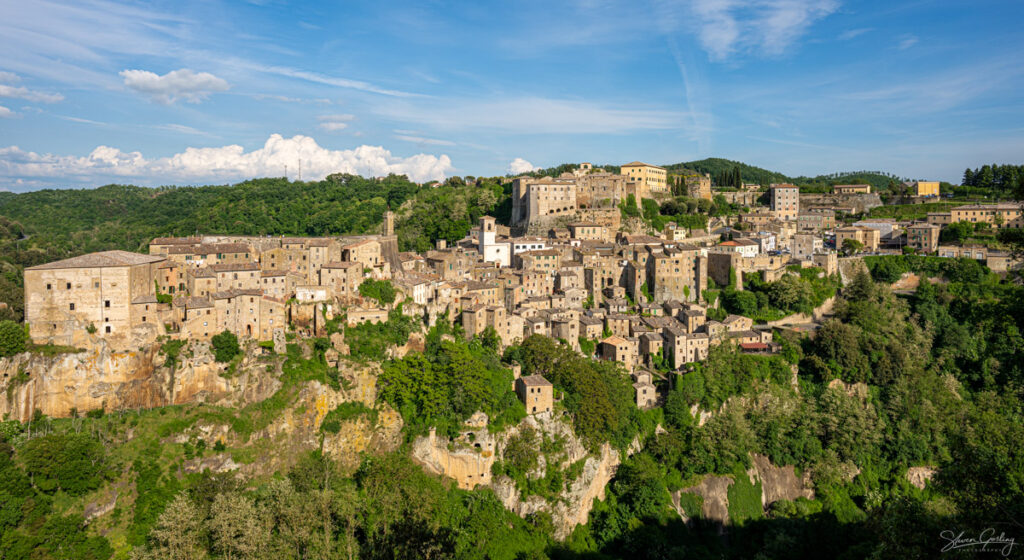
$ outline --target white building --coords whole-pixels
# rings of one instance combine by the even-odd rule
[[[507,267],[511,266],[512,247],[508,241],[497,242],[496,237],[496,225],[495,218],[488,216],[482,216],[480,220],[479,247],[479,252],[482,258],[486,262],[494,262],[503,267]]]

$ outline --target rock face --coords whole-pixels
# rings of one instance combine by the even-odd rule
[[[762,503],[765,507],[779,500],[795,500],[800,497],[811,499],[815,498],[813,489],[804,486],[803,482],[797,478],[794,466],[790,465],[781,467],[772,465],[768,457],[758,454],[752,454],[753,467],[746,472],[752,481],[760,480],[762,487]]]
[[[247,478],[264,476],[289,469],[302,454],[316,448],[339,462],[343,469],[351,472],[359,465],[361,452],[391,452],[402,444],[402,419],[398,413],[383,403],[375,408],[376,390],[376,368],[368,366],[351,366],[343,361],[340,375],[345,381],[342,389],[338,390],[316,381],[309,382],[299,388],[293,402],[278,413],[268,425],[250,434],[248,439],[232,431],[229,424],[198,422],[183,432],[169,437],[176,442],[184,442],[194,438],[200,438],[208,442],[220,441],[232,447],[271,447],[275,452],[259,454],[257,460],[250,462],[237,462],[224,453],[190,460],[183,467],[185,471],[209,469],[215,472],[235,471]],[[339,405],[347,402],[361,402],[373,411],[341,422],[338,433],[324,433],[319,430],[328,413]],[[227,397],[216,404],[226,404]]]
[[[780,467],[772,465],[768,457],[757,454],[751,454],[753,465],[746,473],[752,483],[760,482],[762,487],[761,501],[764,508],[779,500],[795,500],[801,497],[813,500],[814,492],[809,486],[809,480],[797,478],[793,465]],[[718,523],[723,528],[730,524],[728,508],[728,489],[734,482],[732,475],[718,476],[707,475],[698,484],[675,492],[672,496],[673,503],[683,520],[688,521],[679,505],[679,495],[683,492],[697,494],[703,498],[701,517]]]
[[[69,417],[73,409],[79,413],[104,408],[111,410],[145,408],[200,402],[234,405],[260,401],[273,394],[279,386],[274,375],[269,375],[264,364],[258,362],[258,348],[252,345],[236,368],[239,373],[229,378],[221,376],[227,366],[214,361],[208,343],[194,342],[182,348],[174,368],[167,367],[167,358],[160,353],[160,343],[143,346],[135,351],[116,351],[99,338],[94,344],[81,352],[47,355],[24,353],[0,360],[0,389],[4,398],[0,399],[0,414],[9,414],[12,419],[27,421],[36,409],[51,417]]]
[[[906,479],[914,486],[922,490],[925,488],[927,482],[931,481],[937,471],[934,467],[922,466],[920,467],[910,467],[906,474]]]
[[[506,508],[523,517],[542,511],[548,512],[552,516],[556,539],[565,539],[577,525],[586,523],[595,498],[601,500],[605,498],[605,488],[612,478],[621,460],[620,453],[606,443],[596,455],[589,454],[566,420],[549,413],[528,416],[519,424],[497,434],[490,434],[487,429],[488,418],[479,412],[468,420],[460,436],[452,439],[440,436],[432,431],[429,436],[417,438],[412,449],[413,458],[428,471],[454,479],[460,488],[471,489],[480,486],[490,487]],[[540,455],[538,468],[527,475],[533,477],[543,476],[546,467],[564,469],[579,461],[583,461],[581,473],[569,483],[560,498],[553,504],[538,496],[522,496],[512,479],[506,476],[493,477],[491,469],[495,462],[503,457],[504,450],[510,439],[521,434],[526,429],[532,429],[539,438],[561,442],[561,451],[550,456]],[[547,465],[550,460],[558,464]]]

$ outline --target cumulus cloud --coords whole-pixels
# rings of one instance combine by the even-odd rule
[[[208,97],[212,93],[227,91],[230,86],[225,80],[206,72],[197,73],[189,69],[183,69],[175,70],[161,76],[149,71],[129,69],[119,73],[124,79],[124,85],[131,89],[148,97],[157,102],[164,104],[172,104],[179,100],[183,100],[190,103],[198,103]]]
[[[528,161],[522,158],[518,157],[509,163],[507,170],[508,174],[516,175],[530,172],[536,169],[536,167]]]
[[[350,114],[333,114],[329,115],[322,115],[317,118],[320,121],[319,128],[326,131],[333,132],[343,130],[347,128],[349,122],[355,119],[355,116]]]
[[[0,72],[0,97],[17,98],[35,102],[53,103],[58,102],[64,99],[63,95],[36,91],[24,87],[10,85],[21,81],[18,75],[8,72]]]
[[[182,152],[166,158],[147,159],[139,151],[127,152],[108,146],[100,146],[84,157],[37,153],[22,150],[16,146],[0,148],[0,174],[11,182],[20,179],[58,178],[83,182],[94,182],[113,178],[128,179],[145,184],[235,181],[253,177],[284,176],[286,167],[296,168],[301,161],[304,178],[314,180],[321,179],[331,173],[350,173],[365,176],[384,176],[391,173],[407,175],[413,181],[443,180],[454,168],[448,155],[420,154],[404,158],[395,156],[388,150],[379,146],[362,146],[349,150],[330,150],[320,146],[313,138],[298,135],[288,139],[274,133],[269,137],[262,148],[247,152],[239,145],[208,148],[188,148]]]
[[[814,22],[831,14],[840,6],[837,0],[763,0],[756,2],[742,2],[738,0],[695,0],[691,5],[694,28],[702,46],[714,60],[723,60],[740,51],[754,51],[771,56],[780,55],[805,33]]]
[[[9,108],[2,106],[0,106],[0,118],[6,118],[14,116],[14,114]]]

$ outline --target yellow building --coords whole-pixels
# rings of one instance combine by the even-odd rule
[[[667,185],[667,172],[664,168],[644,163],[635,160],[634,162],[621,166],[621,173],[629,178],[630,181],[642,184],[648,192],[654,193],[665,192],[668,190]]]
[[[988,223],[1000,228],[1021,228],[1021,218],[1024,214],[1024,204],[1017,202],[1008,203],[966,205],[953,208],[950,213],[950,222]]]
[[[939,197],[940,185],[938,181],[915,181],[906,184],[910,189],[913,196],[926,197]]]
[[[871,190],[871,186],[867,184],[853,184],[849,185],[834,185],[833,190],[834,194],[870,194]]]

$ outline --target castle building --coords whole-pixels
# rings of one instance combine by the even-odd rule
[[[34,342],[73,345],[92,329],[102,337],[129,337],[132,327],[146,323],[158,324],[155,294],[159,266],[166,258],[159,255],[145,255],[123,251],[106,251],[78,256],[25,269],[25,319],[29,327],[29,335]]]

